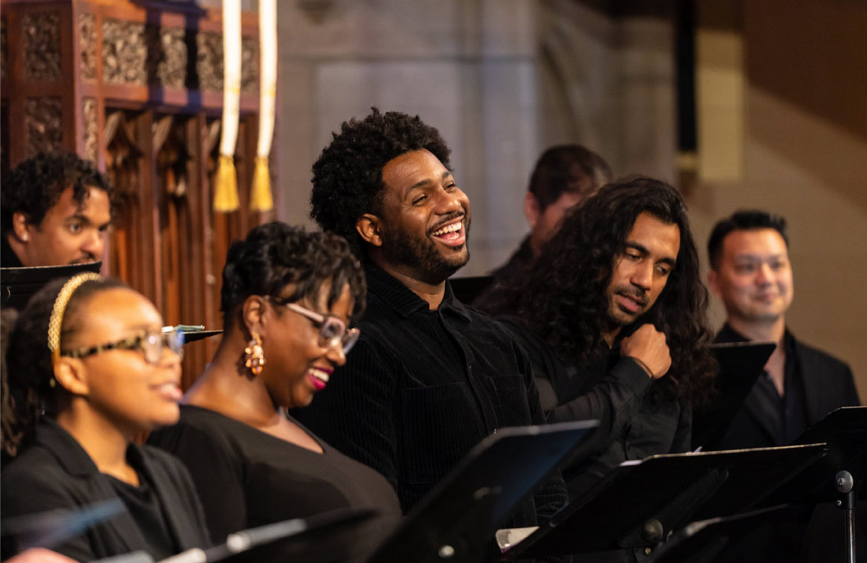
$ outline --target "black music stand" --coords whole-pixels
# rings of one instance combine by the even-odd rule
[[[745,534],[766,520],[769,515],[773,515],[784,509],[784,506],[775,506],[732,516],[692,522],[676,533],[669,539],[649,558],[648,563],[712,563],[728,544],[734,539]]]
[[[505,558],[556,556],[655,546],[701,511],[712,516],[725,516],[750,509],[795,475],[824,454],[824,445],[812,445],[746,450],[660,455],[641,460],[625,462],[583,495],[567,506],[530,536],[505,552]]]
[[[736,414],[740,411],[748,394],[763,371],[768,359],[777,346],[772,342],[712,343],[711,348],[719,367],[719,392],[708,409],[694,411],[692,431],[692,449],[701,448],[705,450],[715,449],[717,444],[724,436]]]
[[[7,307],[18,310],[23,309],[31,297],[52,280],[59,278],[68,278],[80,273],[88,272],[99,273],[103,262],[93,262],[75,265],[27,267],[20,267],[0,268],[0,292],[2,292],[2,308]]]
[[[19,552],[35,547],[41,547],[49,549],[83,533],[90,528],[127,510],[120,499],[112,499],[95,503],[81,509],[59,510],[19,516],[3,519],[0,525],[4,542],[11,541],[10,548],[14,545],[14,551]]]
[[[224,332],[221,330],[183,330],[184,336],[184,344],[185,344],[201,340],[211,336],[221,335]]]
[[[424,563],[447,559],[452,562],[479,562],[485,544],[492,536],[496,528],[517,504],[529,496],[540,482],[577,448],[586,443],[598,426],[597,420],[503,429],[479,443],[406,517],[393,535],[380,546],[366,563],[390,563],[401,561]]]
[[[780,490],[773,494],[764,504],[787,502],[797,503],[834,502],[845,511],[846,540],[848,557],[847,561],[855,561],[855,520],[856,498],[867,499],[867,429],[867,406],[861,407],[842,407],[832,412],[808,429],[796,440],[795,444],[826,442],[828,447],[828,455],[818,460]]]

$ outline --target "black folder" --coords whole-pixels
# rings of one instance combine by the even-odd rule
[[[709,408],[694,411],[692,431],[692,448],[714,449],[725,434],[734,418],[742,407],[747,396],[758,378],[762,373],[767,362],[776,346],[773,342],[739,342],[735,343],[717,343],[710,346],[719,366],[719,375],[717,379],[719,383],[718,393]]]
[[[568,505],[530,536],[505,552],[506,558],[556,556],[653,546],[696,516],[705,518],[728,516],[753,508],[776,489],[825,453],[823,443],[800,446],[651,456],[643,460],[625,462],[583,495]]]
[[[406,517],[393,535],[374,553],[367,563],[422,562],[447,560],[455,562],[477,561],[484,543],[491,539],[496,528],[513,508],[533,492],[535,488],[565,457],[586,442],[598,425],[597,420],[502,429],[477,445]]]
[[[86,272],[99,273],[103,262],[93,262],[81,264],[58,266],[23,267],[0,268],[0,291],[2,291],[2,307],[8,307],[16,309],[23,309],[31,297],[52,280],[59,278],[68,278],[78,274]]]

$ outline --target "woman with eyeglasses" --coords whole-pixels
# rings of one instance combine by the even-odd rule
[[[5,360],[3,415],[3,451],[8,461],[2,469],[2,515],[5,528],[10,518],[62,510],[77,511],[111,500],[120,513],[89,527],[82,518],[53,522],[51,532],[67,539],[54,546],[49,534],[35,541],[21,536],[15,547],[4,541],[4,558],[27,547],[46,547],[83,562],[142,550],[159,560],[190,548],[210,546],[204,515],[191,478],[184,465],[161,450],[133,443],[134,435],[178,422],[179,414],[182,336],[174,332],[163,332],[161,317],[147,298],[118,282],[92,274],[81,274],[70,279],[54,281],[38,292],[14,323]]]
[[[190,468],[203,502],[212,536],[218,538],[239,530],[294,518],[303,518],[340,508],[373,508],[380,514],[355,533],[332,538],[317,548],[320,559],[360,561],[393,529],[401,515],[395,491],[380,474],[333,449],[287,414],[287,409],[308,406],[317,392],[325,392],[334,368],[343,364],[359,333],[348,326],[365,308],[366,288],[363,271],[343,238],[329,233],[308,233],[276,221],[253,229],[244,241],[233,243],[224,268],[221,301],[224,323],[223,338],[211,363],[184,397],[179,424],[152,434],[149,441],[180,457]]]

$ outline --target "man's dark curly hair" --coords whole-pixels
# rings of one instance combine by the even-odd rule
[[[44,407],[50,412],[54,410],[54,400],[63,388],[50,385],[54,375],[52,355],[48,347],[48,329],[51,315],[57,296],[69,278],[60,278],[50,282],[33,296],[16,320],[10,320],[14,324],[3,359],[5,363],[8,388],[3,390],[2,434],[4,455],[14,456],[16,452],[32,438],[34,430]],[[106,290],[128,287],[121,282],[113,279],[88,280],[75,290],[68,302],[64,313],[60,336],[61,348],[66,349],[65,343],[72,342],[88,318],[84,308],[91,298]]]
[[[221,293],[221,310],[226,331],[231,327],[242,303],[251,295],[278,297],[287,285],[294,284],[296,288],[287,301],[293,302],[306,298],[316,301],[324,282],[332,280],[327,302],[329,309],[339,298],[343,289],[348,283],[353,304],[350,321],[357,319],[363,311],[366,303],[366,282],[360,263],[351,252],[344,238],[329,232],[306,232],[302,228],[275,221],[253,228],[244,241],[237,241],[230,247],[223,273],[223,283]]]
[[[27,217],[30,224],[37,225],[41,223],[49,209],[56,205],[63,191],[69,187],[73,188],[73,199],[80,204],[84,203],[91,187],[108,193],[110,203],[114,203],[114,190],[107,177],[98,171],[94,163],[67,152],[40,152],[35,156],[18,164],[3,183],[0,216],[2,224],[2,233],[6,234],[12,227],[12,217],[15,212],[23,212]]]
[[[365,213],[380,214],[383,192],[382,168],[391,160],[407,152],[426,149],[436,156],[445,167],[450,169],[449,158],[450,150],[436,129],[423,123],[419,117],[397,112],[382,113],[374,107],[371,114],[359,121],[354,118],[342,124],[340,133],[334,133],[332,142],[324,150],[313,166],[313,187],[311,197],[311,216],[323,230],[332,231],[346,238],[356,255],[363,258],[364,242],[356,232],[356,222]]]
[[[613,268],[625,248],[625,243],[637,217],[645,211],[667,224],[676,224],[680,232],[680,245],[675,265],[663,290],[652,308],[633,325],[620,332],[624,337],[645,323],[651,323],[666,336],[672,359],[669,375],[654,384],[666,395],[677,395],[681,400],[694,406],[702,404],[711,392],[715,366],[708,347],[711,337],[706,318],[708,296],[699,274],[699,257],[689,225],[686,205],[678,191],[663,182],[643,177],[636,177],[606,185],[581,207],[573,210],[567,215],[558,233],[548,242],[542,253],[509,292],[512,311],[517,303],[518,316],[564,359],[572,363],[587,362],[603,340],[603,334],[609,330],[607,289],[611,281]]]
[[[761,210],[739,210],[727,218],[720,220],[714,227],[708,241],[708,255],[712,269],[716,270],[719,265],[719,261],[722,254],[724,239],[732,232],[742,230],[775,229],[783,239],[788,250],[789,244],[786,219],[780,215]]]

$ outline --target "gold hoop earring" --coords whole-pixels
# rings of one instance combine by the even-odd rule
[[[245,349],[245,366],[250,369],[254,375],[259,375],[262,370],[262,366],[266,363],[262,347],[262,342],[260,337],[255,331],[251,331],[251,335],[252,337]]]

